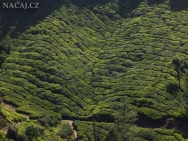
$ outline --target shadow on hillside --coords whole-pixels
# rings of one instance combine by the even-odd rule
[[[60,0],[53,0],[55,1],[47,0],[24,0],[20,0],[20,2],[26,3],[24,2],[31,3],[29,2],[39,3],[39,8],[29,9],[23,9],[7,8],[3,8],[3,2],[0,2],[1,7],[0,8],[1,17],[0,18],[0,29],[2,33],[1,32],[0,40],[3,39],[6,34],[12,30],[13,31],[11,35],[13,37],[17,35],[17,33],[24,31],[27,27],[29,25],[33,25],[42,20],[48,15],[54,11],[55,10],[61,7],[64,3]],[[6,3],[15,3],[15,1],[13,0],[6,0]]]
[[[55,10],[59,8],[64,4],[68,4],[66,5],[72,4],[77,6],[81,8],[87,7],[92,9],[97,5],[103,5],[113,0],[54,0],[55,1],[47,0],[20,0],[20,2],[28,2],[26,3],[33,2],[39,2],[39,8],[37,9],[25,9],[27,10],[21,9],[11,9],[13,8],[5,9],[2,8],[3,3],[1,1],[0,3],[0,13],[4,15],[2,17],[0,14],[0,31],[1,29],[0,41],[9,31],[14,29],[14,32],[11,34],[13,37],[17,35],[17,33],[24,31],[27,27],[29,25],[33,25],[37,23],[39,21],[43,20],[44,18]],[[143,0],[133,0],[135,1],[129,0],[114,0],[112,1],[117,2],[119,6],[119,14],[125,17],[129,16],[130,14]],[[171,11],[172,10],[179,10],[186,9],[188,4],[188,0],[170,0]],[[148,0],[148,5],[152,5],[162,3],[166,0]],[[6,0],[6,2],[15,2],[15,0]]]
[[[82,8],[87,7],[93,8],[94,7],[97,5],[103,5],[111,1],[109,0],[70,0],[70,3]]]
[[[160,128],[164,126],[165,126],[166,120],[168,117],[163,117],[159,119],[153,119],[149,117],[148,117],[145,115],[141,113],[139,113],[138,116],[138,120],[136,122],[137,126],[145,128]]]
[[[144,0],[133,0],[135,1],[129,0],[119,0],[118,3],[120,11],[119,11],[121,16],[125,17],[129,17],[132,11],[136,8],[137,8],[137,6]]]
[[[170,10],[174,11],[178,11],[185,10],[188,8],[188,0],[170,0],[169,2]],[[148,0],[148,5],[153,5],[163,3],[167,0]]]
[[[177,0],[179,1],[175,0],[170,0],[169,6],[170,5],[172,11],[177,11],[186,10],[188,7],[188,0]]]
[[[176,84],[172,83],[169,83],[166,87],[166,91],[169,93],[174,96],[177,96],[178,90],[179,92],[179,86],[175,83]]]
[[[108,0],[62,0],[20,0],[21,3],[26,3],[24,2],[31,3],[29,2],[39,3],[39,8],[37,9],[24,9],[6,8],[2,8],[3,6],[3,2],[0,2],[0,33],[0,40],[3,39],[8,32],[12,31],[11,33],[11,37],[15,37],[16,36],[20,33],[26,30],[26,28],[30,25],[34,25],[36,24],[54,11],[58,9],[64,5],[65,3],[68,7],[71,4],[75,5],[81,8],[88,7],[88,8],[92,8],[96,6],[97,5],[101,5],[105,4],[111,0]],[[6,0],[6,3],[15,3],[15,0]]]
[[[148,5],[153,5],[162,3],[166,0],[149,0],[148,3]]]

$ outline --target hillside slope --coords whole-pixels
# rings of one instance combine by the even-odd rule
[[[176,72],[172,63],[172,57],[177,53],[185,59],[188,58],[188,42],[187,38],[188,30],[188,26],[187,11],[183,9],[176,11],[172,10],[168,1],[163,1],[159,3],[152,3],[143,1],[137,4],[130,15],[121,13],[121,6],[116,2],[109,2],[91,7],[82,7],[74,3],[68,5],[64,4],[59,8],[55,10],[37,23],[31,25],[24,31],[16,33],[16,29],[1,40],[2,44],[10,47],[10,54],[5,60],[0,71],[0,93],[3,94],[5,102],[15,105],[18,112],[29,114],[30,118],[39,118],[47,113],[50,115],[57,114],[61,114],[64,119],[89,120],[94,114],[99,116],[100,121],[106,122],[113,122],[112,113],[114,113],[120,98],[125,97],[134,105],[136,111],[140,113],[138,125],[152,128],[142,130],[149,130],[155,135],[149,139],[146,137],[143,138],[147,140],[153,139],[159,134],[163,134],[173,140],[178,140],[173,129],[168,134],[158,131],[160,127],[153,125],[148,125],[158,120],[161,127],[165,126],[165,120],[172,117],[177,119],[185,117],[186,113],[186,104],[183,95],[185,87],[184,81],[181,81],[182,90],[174,90],[171,86],[177,86]],[[147,122],[148,117],[151,122]],[[185,70],[187,65],[185,61]],[[146,126],[142,124],[146,122]]]

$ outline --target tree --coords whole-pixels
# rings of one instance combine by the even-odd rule
[[[117,108],[117,111],[115,115],[115,127],[119,133],[119,140],[122,141],[128,141],[133,139],[131,139],[133,135],[134,134],[130,131],[130,127],[134,124],[137,119],[137,113],[133,110],[133,106],[129,104],[129,103],[126,98],[123,98],[121,101],[121,102]]]
[[[57,136],[58,134],[61,138],[65,139],[69,139],[73,138],[71,137],[73,134],[73,130],[69,124],[69,122],[68,124],[67,122],[63,124],[61,129],[58,131]]]
[[[179,89],[180,87],[180,83],[181,71],[180,71],[182,60],[180,56],[179,55],[175,55],[172,60],[172,64],[173,63],[175,68],[174,69],[177,73],[177,77],[179,85]]]
[[[8,138],[16,140],[18,137],[18,128],[14,125],[10,125],[8,128],[7,135],[6,135]]]
[[[7,121],[6,117],[3,113],[2,110],[2,106],[3,98],[0,94],[0,129],[5,128],[3,127],[7,126]]]
[[[28,137],[24,134],[26,133],[20,133],[22,134],[18,134],[18,141],[29,141]]]
[[[8,47],[2,46],[2,43],[0,43],[0,68],[5,59],[8,55],[9,53],[10,55],[10,49]],[[0,36],[1,38],[1,34]]]
[[[96,131],[95,124],[95,119],[93,114],[92,112],[93,118],[93,130],[94,136],[94,140],[97,141]]]
[[[188,93],[188,71],[186,71],[185,76],[185,83],[186,93]]]
[[[119,140],[119,136],[117,131],[115,127],[111,127],[102,141],[118,141]]]
[[[25,131],[25,135],[27,136],[30,141],[32,141],[36,139],[41,135],[44,133],[44,128],[38,127],[39,126],[35,126],[31,125],[33,126],[28,126]]]

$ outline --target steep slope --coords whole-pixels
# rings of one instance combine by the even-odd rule
[[[89,120],[92,114],[97,114],[102,122],[113,122],[112,114],[118,103],[120,98],[125,96],[135,107],[135,110],[152,119],[159,119],[171,117],[175,117],[180,118],[185,116],[186,112],[186,105],[180,90],[175,91],[171,91],[170,84],[177,84],[176,73],[171,62],[173,56],[178,53],[186,59],[188,51],[187,47],[188,43],[187,37],[188,31],[187,10],[172,11],[168,1],[158,3],[154,5],[143,1],[137,5],[130,15],[122,15],[120,7],[117,2],[111,2],[101,5],[97,5],[92,8],[82,7],[76,4],[64,5],[54,11],[36,24],[28,27],[25,31],[18,34],[9,34],[2,40],[2,44],[10,47],[10,54],[3,63],[0,75],[0,93],[3,94],[5,102],[15,105],[18,112],[26,113],[32,118],[37,118],[47,114],[61,114],[63,118],[85,119]],[[180,81],[183,88],[184,88],[184,82]],[[160,135],[160,132],[155,133]],[[151,129],[152,132],[156,132]]]

